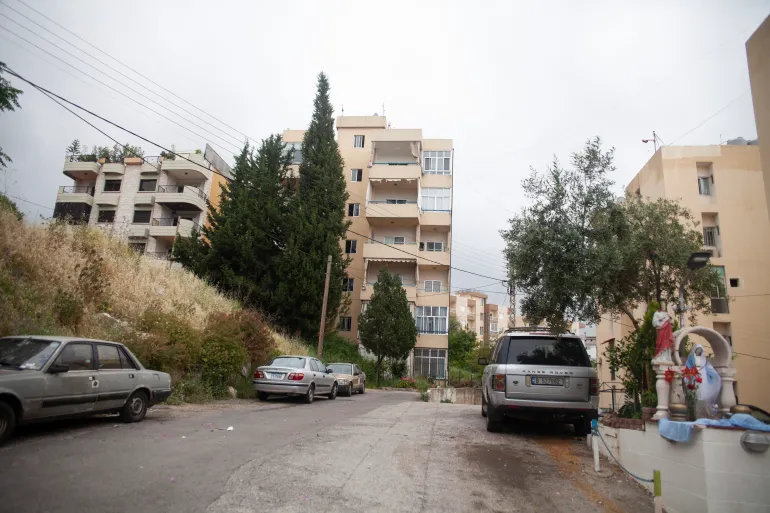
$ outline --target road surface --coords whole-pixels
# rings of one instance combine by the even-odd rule
[[[588,450],[567,431],[532,425],[524,433],[509,429],[503,434],[486,433],[478,407],[420,402],[412,392],[373,392],[333,401],[319,398],[310,406],[289,399],[181,408],[157,407],[141,424],[121,424],[116,417],[103,417],[22,428],[18,436],[0,450],[0,512],[185,512],[218,513],[374,511],[432,512],[509,511],[621,512],[651,510],[651,498],[617,470],[607,477],[593,477]]]

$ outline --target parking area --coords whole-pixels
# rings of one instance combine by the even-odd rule
[[[606,477],[593,477],[588,449],[566,429],[535,425],[507,427],[502,434],[487,433],[478,406],[419,402],[413,394],[374,391],[333,401],[321,398],[309,406],[287,399],[196,407],[154,409],[142,423],[125,425],[110,417],[24,428],[17,439],[0,450],[0,511],[56,512],[165,511],[191,512],[398,511],[460,512],[475,511],[528,511],[611,512],[651,510],[651,499],[646,492],[617,471]]]

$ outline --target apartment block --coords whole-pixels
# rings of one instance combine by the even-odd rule
[[[766,393],[769,385],[767,361],[770,357],[770,344],[767,340],[764,315],[770,310],[770,222],[768,218],[759,146],[739,138],[725,145],[701,146],[665,146],[659,149],[628,185],[627,192],[645,197],[676,199],[693,213],[703,233],[705,249],[712,254],[711,262],[723,280],[721,285],[713,291],[711,302],[712,315],[699,315],[696,324],[712,328],[726,337],[735,354],[734,366],[737,370],[736,394],[740,402],[770,408],[770,396]],[[618,377],[612,374],[606,360],[606,348],[621,341],[632,331],[631,321],[621,316],[608,320],[597,325],[598,366],[602,383],[618,385]],[[609,394],[601,394],[601,407],[610,405]],[[699,337],[690,337],[698,342],[708,348],[708,343]]]
[[[74,222],[93,225],[126,239],[135,250],[163,260],[170,258],[176,235],[187,236],[207,222],[207,202],[218,205],[221,185],[231,178],[231,169],[208,145],[205,154],[199,151],[181,152],[173,159],[158,157],[125,158],[122,162],[108,162],[93,155],[74,155],[66,157],[63,172],[74,184],[59,187],[54,212],[54,218],[69,218]]]
[[[340,116],[336,121],[338,143],[345,165],[344,171],[349,195],[346,214],[352,223],[346,238],[340,242],[343,250],[351,260],[344,286],[353,300],[348,312],[340,320],[340,333],[352,341],[358,341],[358,316],[371,299],[378,272],[382,266],[399,275],[411,307],[418,330],[416,346],[409,359],[411,375],[442,378],[446,376],[447,365],[450,275],[450,254],[452,217],[453,145],[450,139],[424,139],[421,129],[392,129],[384,116],[368,116]],[[283,140],[295,149],[295,173],[301,160],[301,145],[304,132],[300,130],[288,130],[283,133]]]
[[[451,314],[455,316],[458,321],[463,328],[472,331],[476,333],[478,340],[483,341],[487,332],[488,318],[489,311],[487,302],[488,298],[486,294],[476,291],[463,291],[450,297]]]
[[[766,196],[766,201],[770,206],[770,17],[769,15],[746,42],[747,59],[753,103],[764,181],[764,188]]]

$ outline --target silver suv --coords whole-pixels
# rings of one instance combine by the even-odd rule
[[[590,359],[580,338],[571,333],[555,335],[546,328],[529,328],[509,329],[499,338],[489,360],[480,357],[479,364],[486,366],[483,374],[482,403],[482,416],[486,418],[488,431],[500,432],[505,417],[529,420],[545,420],[572,423],[576,433],[582,435],[590,432],[590,421],[598,416],[599,386],[597,372],[591,365]]]

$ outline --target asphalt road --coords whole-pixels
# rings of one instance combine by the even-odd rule
[[[652,510],[649,495],[616,470],[605,477],[593,477],[588,450],[567,431],[541,426],[514,427],[501,434],[486,433],[478,407],[420,402],[411,392],[374,392],[330,401],[320,398],[310,406],[286,399],[188,408],[157,408],[140,424],[122,424],[114,417],[104,417],[23,428],[16,438],[0,449],[0,512],[166,512],[245,513],[270,512],[401,511],[408,512],[527,511],[612,512]]]

